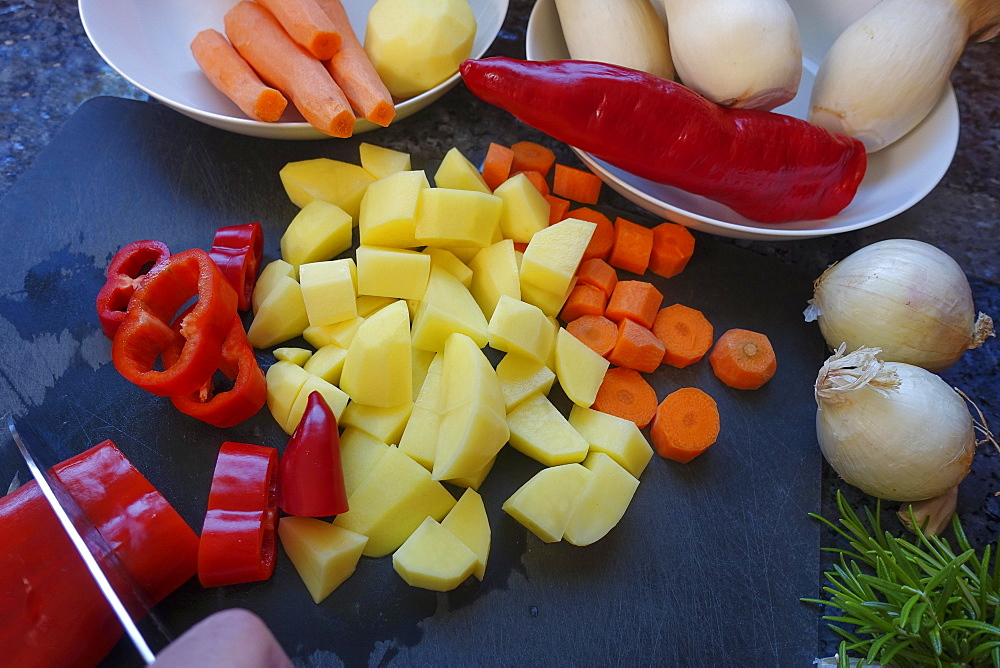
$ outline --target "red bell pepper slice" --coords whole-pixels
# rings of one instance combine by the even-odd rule
[[[266,403],[267,393],[265,376],[257,362],[254,349],[249,343],[241,319],[237,316],[233,318],[231,329],[222,346],[222,358],[218,370],[233,383],[230,389],[216,393],[214,378],[210,378],[199,391],[189,394],[170,396],[171,401],[176,408],[183,413],[219,428],[232,427],[255,415]],[[164,353],[164,361],[168,366],[176,360],[180,346],[176,345]]]
[[[325,517],[339,514],[348,511],[348,501],[344,482],[337,422],[334,414],[319,392],[311,392],[308,398],[306,409],[281,458],[279,507],[289,515],[313,517]]]
[[[237,295],[206,252],[199,249],[191,249],[173,255],[152,269],[134,294],[125,317],[112,343],[112,360],[117,370],[128,380],[157,396],[171,396],[198,391],[219,367],[222,356],[222,344],[229,333],[236,313]],[[175,362],[164,369],[156,368],[164,352],[179,343],[180,352]],[[194,297],[197,302],[181,317],[178,332],[171,327],[179,310]]]
[[[161,242],[154,240],[143,240],[128,244],[120,249],[113,257],[106,272],[107,281],[97,295],[96,306],[102,330],[109,339],[113,339],[125,315],[129,302],[137,287],[144,279],[152,267],[168,258],[170,254],[168,247]]]
[[[276,448],[228,441],[221,446],[215,469],[198,551],[198,576],[203,588],[265,580],[271,576],[275,565],[277,513],[276,502],[278,479],[278,454]]]
[[[124,631],[35,482],[31,480],[0,500],[0,535],[4,538],[0,555],[0,641],[4,665],[95,665],[112,649]],[[144,476],[137,471],[112,441],[105,441],[52,469],[113,549],[117,558],[155,604],[196,574],[199,537]]]
[[[263,233],[260,223],[253,223],[219,228],[215,235],[210,255],[239,296],[238,309],[242,311],[250,309],[252,296],[263,257]]]

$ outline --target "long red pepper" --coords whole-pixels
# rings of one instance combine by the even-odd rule
[[[170,251],[166,245],[156,240],[143,240],[130,243],[120,249],[112,259],[106,272],[107,279],[105,284],[99,292],[96,299],[96,306],[102,330],[107,337],[113,339],[125,315],[129,302],[137,287],[144,279],[150,269],[170,256]]]
[[[235,442],[226,442],[221,445],[214,473],[198,553],[198,576],[202,586],[209,587],[265,580],[271,576],[275,563],[277,515],[276,500],[278,480],[278,456],[276,448]]]
[[[669,185],[721,202],[749,219],[767,223],[822,219],[835,215],[851,202],[866,170],[866,155],[863,145],[855,139],[833,133],[802,120],[770,112],[721,107],[677,83],[618,66],[580,61],[534,62],[500,57],[465,61],[459,68],[466,86],[478,97],[507,111],[534,128],[643,178]]]
[[[52,666],[95,665],[113,648],[123,630],[36,484],[32,480],[0,500],[0,536],[4,545],[0,552],[0,646],[3,650],[1,664],[13,666]],[[196,574],[198,536],[145,477],[141,475],[111,441],[105,441],[52,469],[113,549],[116,556],[155,604]]]
[[[306,408],[283,453],[280,464],[279,507],[289,515],[316,517],[325,517],[339,514],[348,511],[348,502],[343,475],[338,428],[335,415],[319,392],[312,392],[308,397]]]

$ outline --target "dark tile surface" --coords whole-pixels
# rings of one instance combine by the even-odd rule
[[[1000,38],[991,42],[969,45],[952,76],[962,122],[958,151],[942,182],[913,209],[891,220],[860,231],[815,240],[771,242],[739,241],[729,242],[817,275],[829,264],[860,247],[882,239],[901,237],[917,238],[939,246],[957,260],[969,276],[978,308],[1000,317],[1000,267],[998,238],[1000,223]],[[107,95],[144,100],[148,97],[117,75],[91,47],[83,30],[75,3],[68,0],[0,0],[0,196],[4,195],[78,106],[92,97]],[[470,159],[481,159],[489,140],[542,138],[508,117],[491,116],[488,123],[472,122],[481,104],[460,87],[401,127],[386,133],[395,147],[425,156],[439,156],[452,145],[472,147]],[[960,515],[976,545],[996,540],[1000,526],[1000,456],[991,448],[983,448],[960,491]],[[979,405],[988,419],[1000,426],[1000,342],[993,340],[981,349],[967,353],[957,365],[943,375],[948,382],[964,389]],[[513,0],[502,32],[491,53],[523,57],[524,32],[532,4],[529,0]],[[832,514],[830,502],[837,481],[829,470],[824,478],[824,513]],[[622,209],[637,211],[633,206],[605,188],[605,203]],[[567,148],[558,152],[562,161],[577,162]],[[831,651],[825,635],[820,652]],[[851,499],[865,500],[855,492]]]

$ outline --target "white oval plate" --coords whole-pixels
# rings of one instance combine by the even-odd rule
[[[727,237],[753,239],[797,239],[818,237],[860,229],[888,219],[913,206],[935,187],[947,170],[957,147],[959,124],[958,106],[950,83],[940,101],[920,125],[889,147],[870,155],[866,174],[853,201],[836,216],[824,220],[771,224],[759,223],[745,218],[723,205],[678,189],[646,180],[597,159],[585,152],[574,148],[582,161],[613,189],[639,206],[659,216],[699,230]],[[831,3],[821,0],[789,0],[798,20],[802,37],[804,69],[798,96],[775,111],[805,119],[814,78],[823,56],[841,30],[875,3],[871,0]],[[569,57],[553,0],[538,0],[530,16],[526,38],[526,53],[529,60],[545,61]]]
[[[291,105],[279,122],[267,123],[248,119],[231,101],[213,87],[200,70],[189,49],[190,42],[201,29],[213,28],[223,33],[223,15],[238,0],[79,0],[79,10],[83,26],[92,44],[105,61],[128,81],[152,97],[190,117],[215,127],[250,136],[279,139],[327,139],[331,138],[311,127]],[[468,0],[477,20],[477,32],[472,49],[472,57],[479,57],[486,52],[499,32],[507,12],[508,0]],[[396,104],[396,121],[405,118],[433,103],[459,82],[461,76],[457,73],[427,92]],[[363,39],[369,10],[376,0],[344,0],[344,5],[356,34]],[[378,129],[377,125],[359,118],[353,132],[360,133]]]

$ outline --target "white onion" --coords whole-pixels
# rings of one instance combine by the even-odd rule
[[[848,483],[875,497],[902,502],[919,501],[941,495],[957,485],[968,474],[976,447],[975,424],[962,397],[938,376],[920,367],[907,364],[879,361],[877,348],[861,348],[848,355],[843,344],[824,364],[817,378],[815,392],[817,407],[817,437],[824,456],[836,472]]]
[[[962,269],[950,256],[932,245],[910,239],[892,239],[875,243],[860,249],[826,270],[814,283],[814,296],[805,312],[807,321],[818,320],[821,332],[832,349],[843,343],[851,350],[864,346],[881,348],[881,360],[913,364],[935,372],[944,370],[956,362],[966,350],[980,346],[993,332],[992,318],[981,313],[976,318],[970,286]]]

